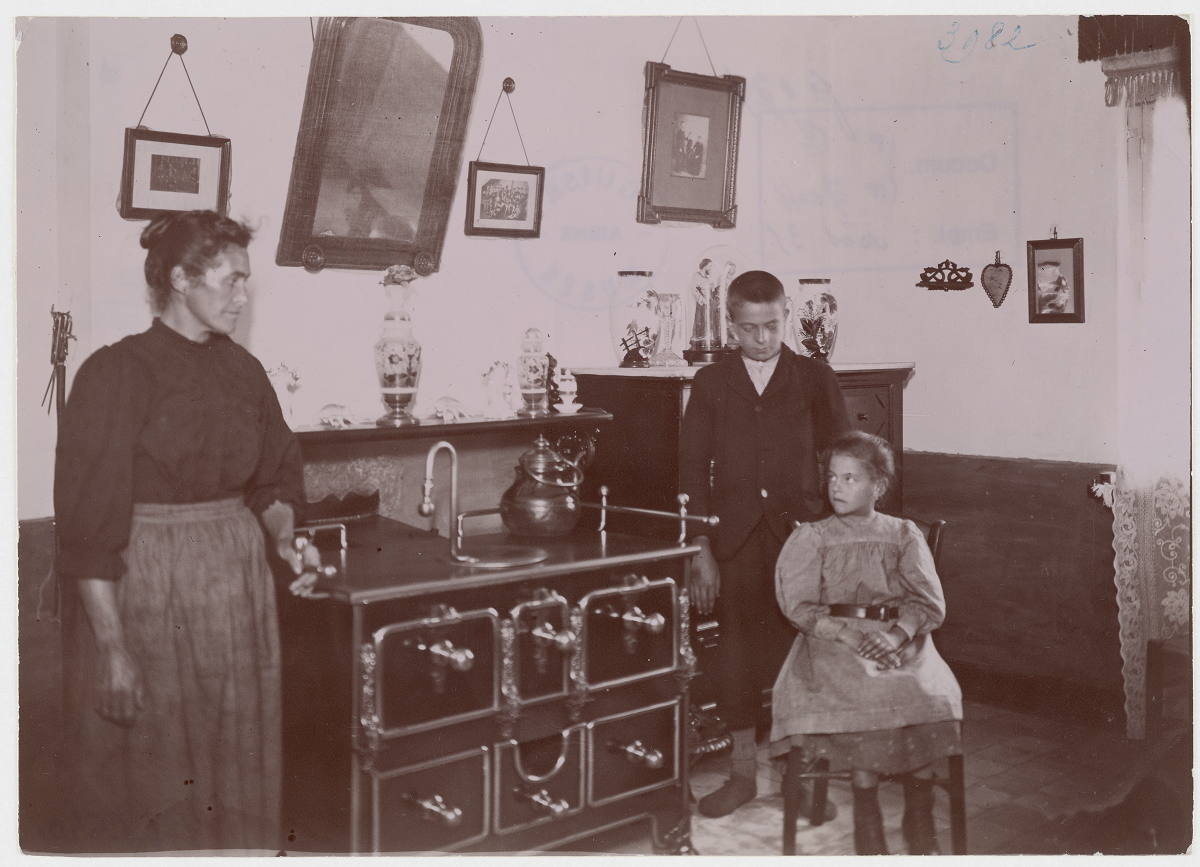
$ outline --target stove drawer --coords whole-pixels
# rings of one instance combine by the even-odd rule
[[[511,664],[510,678],[514,692],[512,699],[518,703],[565,695],[569,689],[570,665],[577,643],[570,626],[570,608],[566,599],[556,592],[540,587],[531,599],[514,606],[510,613],[512,636],[505,639],[506,664]]]
[[[678,700],[594,721],[588,725],[588,805],[595,806],[674,783],[680,779],[681,746],[680,741],[680,704]]]
[[[588,686],[596,689],[654,676],[674,669],[678,658],[679,622],[677,590],[675,582],[669,578],[652,580],[629,574],[619,586],[592,591],[580,599],[578,608],[581,613],[580,651],[583,655],[581,666]]]
[[[492,713],[499,707],[499,616],[494,609],[460,612],[438,605],[428,618],[386,625],[374,631],[368,649],[371,659],[364,685],[364,705],[377,709],[377,726],[381,737],[386,738]]]
[[[483,838],[488,834],[488,799],[491,754],[487,747],[482,747],[459,755],[385,772],[371,772],[372,798],[371,813],[373,852],[421,852],[450,850]]]
[[[503,834],[554,821],[582,810],[584,805],[584,727],[575,727],[553,735],[521,743],[513,741],[496,745],[496,787],[493,798],[496,806],[496,833]]]

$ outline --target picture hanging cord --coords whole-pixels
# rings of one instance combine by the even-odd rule
[[[709,53],[698,22],[695,16],[691,16],[694,22],[703,47],[710,64],[714,77],[718,76]],[[681,16],[669,42],[660,63],[664,63],[668,52],[682,22],[683,17]]]
[[[519,124],[515,116],[515,110],[513,110],[510,96],[508,97],[509,104],[512,115],[527,163],[527,165],[531,165],[523,141],[519,128]],[[511,94],[515,89],[515,81],[510,77],[506,77],[502,83],[502,88],[501,95]],[[479,153],[476,161],[479,161],[488,134],[500,99],[499,94],[496,103],[493,108],[493,112],[488,124]]]
[[[188,47],[186,38],[180,34],[174,34],[170,41],[171,51],[162,69],[137,125],[141,128],[145,113],[156,92],[167,65],[173,55],[178,55],[185,72],[189,84],[205,125],[207,134],[211,136],[211,131],[208,126],[206,118],[182,56],[187,51]]]

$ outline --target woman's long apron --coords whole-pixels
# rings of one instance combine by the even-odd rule
[[[201,849],[278,848],[281,771],[280,651],[273,582],[259,522],[239,498],[185,505],[135,504],[130,539],[124,555],[128,569],[116,587],[126,646],[141,668],[146,703],[131,728],[121,728],[95,713],[98,653],[85,614],[77,609],[64,628],[64,680],[67,709],[66,749],[73,778],[67,784],[82,801],[74,812],[82,851],[159,851]]]

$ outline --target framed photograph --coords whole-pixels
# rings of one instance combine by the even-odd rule
[[[498,164],[473,161],[469,163],[467,206],[465,234],[470,235],[515,238],[538,238],[540,234],[545,168],[541,167]]]
[[[677,71],[662,63],[648,62],[645,68],[646,77],[643,173],[636,220],[645,223],[676,221],[708,223],[717,228],[734,228],[736,220],[735,190],[741,110],[745,95],[745,78],[737,76],[716,77]]]
[[[229,138],[152,131],[144,128],[126,128],[119,214],[129,220],[151,219],[162,212],[208,209],[227,217],[230,173],[231,143]]]
[[[1029,322],[1034,323],[1084,323],[1084,293],[1083,238],[1055,239],[1027,241],[1029,312]]]

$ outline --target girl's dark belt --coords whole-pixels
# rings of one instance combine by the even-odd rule
[[[830,616],[887,621],[896,620],[899,616],[899,608],[894,606],[890,607],[881,605],[871,606],[862,606],[837,604],[830,606]]]

